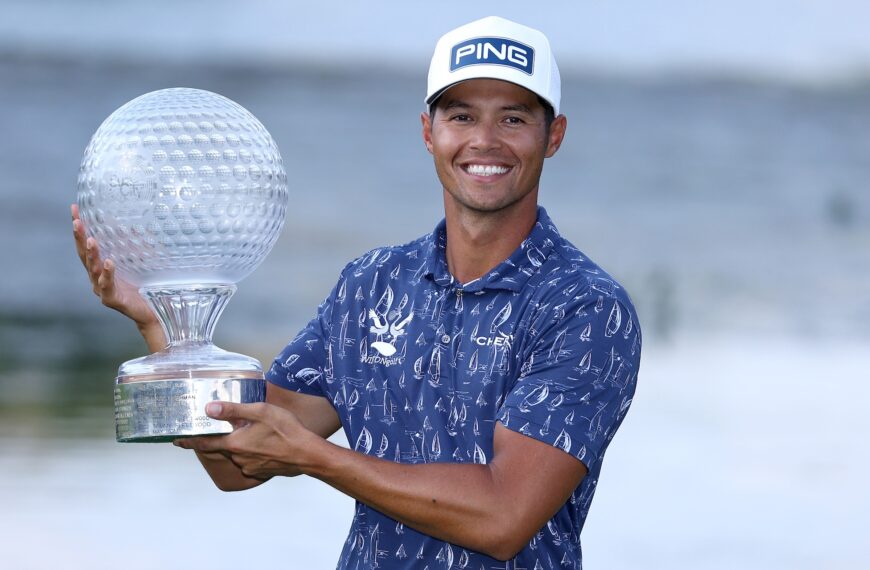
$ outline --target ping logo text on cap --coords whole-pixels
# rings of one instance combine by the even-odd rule
[[[534,49],[527,45],[507,38],[487,37],[481,37],[467,40],[453,46],[451,50],[450,67],[451,72],[470,65],[488,64],[501,65],[512,67],[529,75],[533,74],[534,58]]]

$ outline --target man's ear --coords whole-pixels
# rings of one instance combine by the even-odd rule
[[[423,140],[428,152],[433,153],[433,148],[431,134],[431,120],[430,115],[426,112],[422,112],[421,115],[422,132]]]
[[[551,124],[550,129],[545,156],[547,158],[551,157],[559,150],[565,135],[567,127],[567,120],[565,115],[560,115],[555,118]]]

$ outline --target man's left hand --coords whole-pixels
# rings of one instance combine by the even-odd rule
[[[306,446],[315,439],[323,441],[320,437],[306,429],[292,412],[268,403],[241,404],[226,402],[211,402],[206,407],[206,414],[213,419],[227,421],[233,425],[234,432],[220,436],[202,436],[179,439],[174,442],[176,446],[206,454],[221,453],[237,465],[245,476],[261,479],[267,479],[273,476],[296,476],[302,472]]]

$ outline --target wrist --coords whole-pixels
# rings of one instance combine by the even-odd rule
[[[300,472],[311,477],[320,479],[324,479],[332,469],[332,465],[336,457],[336,451],[342,449],[327,440],[312,432],[306,430],[308,434],[301,443],[302,451],[298,465]]]
[[[167,343],[165,335],[162,326],[155,317],[152,321],[145,322],[136,321],[136,325],[139,332],[152,352],[156,352],[166,347]]]

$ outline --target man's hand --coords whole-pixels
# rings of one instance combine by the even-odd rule
[[[321,437],[306,429],[295,415],[289,410],[267,403],[241,404],[225,402],[212,402],[206,406],[206,414],[214,419],[228,421],[234,426],[234,432],[223,436],[207,436],[179,439],[174,442],[176,446],[195,450],[203,455],[220,454],[230,459],[241,471],[245,477],[265,480],[273,476],[295,476],[301,473],[309,447],[326,442]]]
[[[94,238],[86,236],[85,228],[80,216],[78,206],[74,204],[71,209],[73,232],[77,253],[88,275],[94,293],[104,305],[113,309],[133,320],[153,352],[166,346],[165,336],[155,314],[138,292],[137,288],[123,280],[116,277],[114,261],[101,259],[98,244]]]

